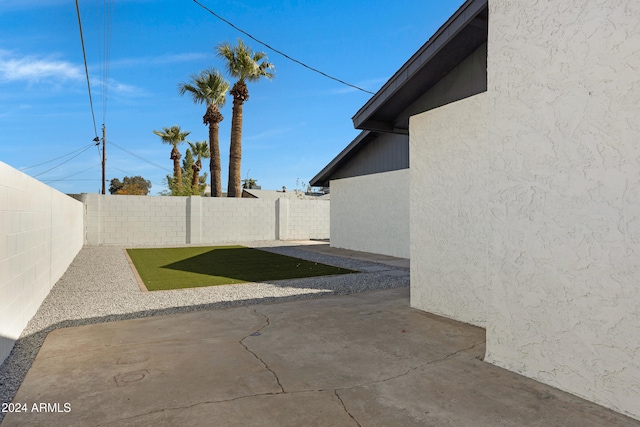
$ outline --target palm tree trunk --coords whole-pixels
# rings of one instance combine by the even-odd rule
[[[199,158],[193,166],[192,164],[193,175],[191,184],[194,194],[199,194],[198,190],[199,182],[199,173],[201,169],[201,162]]]
[[[242,146],[242,132],[243,110],[243,104],[248,98],[248,91],[246,85],[243,81],[237,81],[234,85],[230,93],[234,98],[233,104],[232,123],[230,147],[229,172],[228,193],[228,197],[241,197],[242,193],[241,186],[241,168]]]
[[[174,161],[174,177],[177,190],[180,191],[182,190],[182,170],[180,166],[180,161],[181,155],[179,151],[175,145],[172,150],[170,158]]]
[[[243,101],[238,102],[234,99],[230,148],[229,167],[228,190],[228,197],[241,197],[241,191],[240,184],[241,178],[241,165],[242,147],[241,143],[242,125],[242,113]]]
[[[211,197],[222,197],[221,169],[221,164],[219,144],[219,127],[218,123],[211,123],[209,127],[210,153]]]
[[[218,108],[215,104],[210,104],[203,118],[203,122],[209,125],[209,138],[210,160],[210,175],[211,197],[222,197],[221,171],[221,164],[219,144],[219,123],[224,119]]]

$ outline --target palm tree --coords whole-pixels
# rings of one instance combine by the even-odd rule
[[[193,171],[193,175],[191,185],[195,194],[198,194],[198,186],[200,185],[199,178],[199,173],[202,167],[201,158],[210,156],[210,151],[206,141],[202,141],[200,142],[194,142],[196,143],[187,142],[190,146],[192,153],[197,159],[192,167]]]
[[[181,154],[177,147],[179,144],[183,143],[185,139],[191,132],[182,132],[179,126],[173,126],[169,128],[163,127],[163,131],[153,130],[153,133],[161,137],[162,142],[173,146],[170,157],[174,164],[174,180],[178,191],[182,191],[182,171],[180,165]]]
[[[226,64],[229,75],[237,80],[230,92],[233,97],[232,124],[230,147],[228,197],[241,197],[241,163],[242,147],[241,143],[242,135],[242,124],[243,104],[249,97],[246,82],[259,81],[262,76],[271,79],[275,76],[271,71],[275,66],[267,61],[266,54],[262,52],[254,52],[238,38],[237,45],[233,46],[228,42],[222,43],[216,47],[217,55],[226,60]]]
[[[230,86],[219,71],[213,69],[209,70],[203,70],[199,74],[190,76],[192,82],[179,84],[178,89],[181,96],[188,92],[192,97],[194,103],[199,104],[206,102],[208,104],[206,112],[203,118],[203,123],[209,126],[209,142],[211,186],[211,197],[220,197],[222,193],[220,153],[218,136],[219,128],[219,123],[224,119],[219,109],[224,106],[226,99],[226,94]]]

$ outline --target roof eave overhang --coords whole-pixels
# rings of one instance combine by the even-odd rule
[[[309,181],[309,185],[316,187],[325,187],[329,186],[329,181],[334,172],[343,164],[349,160],[360,145],[365,144],[369,141],[375,139],[378,134],[374,132],[367,131],[363,131],[328,164],[315,176]]]
[[[476,33],[464,30],[481,27],[481,30],[486,31],[488,24],[486,19],[477,19],[488,6],[488,0],[469,0],[460,7],[456,12],[389,80],[352,118],[355,128],[382,132],[408,134],[408,129],[398,125],[393,120],[426,89],[423,82],[436,81],[440,79],[440,75],[431,75],[435,73],[440,74],[457,66],[460,61],[484,42],[475,38],[466,43],[465,34],[470,36]],[[446,56],[451,63],[445,64],[439,63],[439,69],[430,66],[435,57],[448,47],[453,50],[455,45],[456,52]],[[418,90],[412,90],[412,86],[423,84]],[[459,51],[461,45],[466,47],[468,51]]]

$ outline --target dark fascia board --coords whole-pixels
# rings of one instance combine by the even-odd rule
[[[392,105],[391,109],[398,115],[421,94],[413,91],[402,91],[403,88],[407,88],[412,78],[422,70],[429,66],[430,61],[441,51],[462,31],[468,26],[475,26],[474,19],[488,7],[488,0],[467,0],[439,29],[387,82],[352,118],[355,128],[375,130],[383,132],[392,132],[407,133],[405,129],[395,129],[394,125],[388,121],[376,116],[382,107]],[[411,92],[411,95],[406,96],[406,92]],[[452,63],[451,68],[458,64]],[[408,99],[397,99],[406,97]]]
[[[242,197],[245,198],[258,198],[258,196],[257,196],[250,191],[250,189],[242,189]]]
[[[325,187],[329,186],[329,181],[332,174],[355,154],[359,150],[359,146],[363,145],[377,137],[380,133],[368,131],[363,131],[325,167],[315,176],[310,180],[309,185],[316,187]]]

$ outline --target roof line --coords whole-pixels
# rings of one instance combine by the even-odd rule
[[[422,68],[456,35],[488,5],[488,0],[467,0],[436,32],[369,100],[358,111],[352,118],[355,127],[357,128],[370,117],[391,97],[401,89],[411,78],[414,74]]]
[[[323,180],[328,176],[348,157],[351,152],[363,142],[367,138],[376,136],[379,133],[366,130],[363,131],[344,148],[337,156],[309,181],[309,185],[318,187],[317,182]]]

